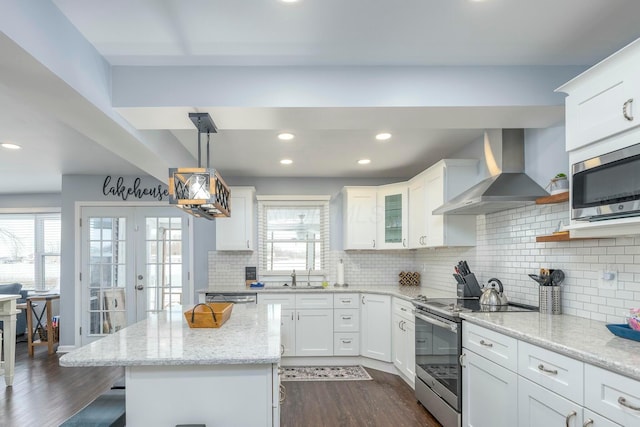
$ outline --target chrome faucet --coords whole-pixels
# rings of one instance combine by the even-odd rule
[[[292,287],[296,287],[297,286],[296,279],[296,274],[295,269],[294,269],[291,275],[292,279],[292,283],[291,285]]]

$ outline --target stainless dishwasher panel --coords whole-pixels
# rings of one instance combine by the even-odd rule
[[[206,293],[206,302],[232,302],[238,304],[257,304],[257,293],[238,293],[216,292]]]

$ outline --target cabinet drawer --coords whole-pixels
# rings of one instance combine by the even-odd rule
[[[584,420],[583,426],[588,427],[624,427],[619,424],[615,423],[612,421],[595,413],[590,410],[585,408],[583,415],[583,422]]]
[[[572,359],[549,350],[541,348],[525,342],[520,341],[518,345],[518,374],[552,391],[581,405],[584,399],[583,396],[584,376],[583,374],[584,364],[578,360]]]
[[[402,299],[397,298],[393,298],[393,313],[398,315],[402,317],[406,320],[415,321],[414,314],[414,308],[413,304],[409,302]]]
[[[295,303],[297,309],[314,309],[333,308],[333,294],[307,293],[303,290],[304,294],[295,294]]]
[[[514,372],[517,372],[518,362],[517,364],[518,347],[516,339],[504,335],[467,322],[463,322],[463,346],[473,351],[477,354],[489,360]]]
[[[623,426],[636,426],[640,425],[640,382],[589,364],[585,364],[585,398],[584,406],[601,415]],[[639,408],[634,409],[630,407]]]
[[[359,295],[356,293],[340,293],[338,294],[334,294],[333,299],[334,297],[334,308],[338,309],[347,308],[359,308]]]
[[[359,314],[359,309],[334,309],[334,332],[356,332],[359,330],[360,318]]]
[[[295,308],[295,294],[266,294],[258,293],[258,304],[280,304],[282,310],[287,309],[291,309]]]
[[[359,334],[355,333],[334,333],[334,355],[339,356],[355,356],[359,355],[360,350],[359,341]]]

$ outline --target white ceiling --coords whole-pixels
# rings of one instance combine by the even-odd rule
[[[592,65],[640,36],[640,2],[633,0],[484,0],[301,0],[296,4],[285,4],[275,0],[189,0],[52,0],[62,13],[112,66],[296,66],[315,67],[340,66],[433,66]],[[209,111],[221,131],[212,137],[212,164],[226,176],[408,177],[443,157],[451,155],[481,135],[485,127],[547,127],[562,121],[562,107],[515,106],[511,108],[435,108],[427,107],[279,108],[275,107],[196,105],[175,107],[166,106],[113,109],[144,136],[146,131],[168,131],[164,137],[196,155],[196,133],[186,118],[188,111]],[[13,141],[25,147],[17,152],[0,151],[0,193],[59,192],[62,174],[140,174],[149,169],[102,140],[122,137],[115,131],[109,134],[98,120],[85,121],[81,126],[63,118],[57,110],[78,101],[59,95],[57,108],[38,103],[25,82],[17,85],[18,77],[5,72],[19,56],[22,60],[19,75],[31,70],[46,81],[47,70],[7,40],[0,40],[0,141]],[[284,130],[296,133],[295,141],[281,142],[274,136]],[[391,131],[394,137],[385,143],[372,138],[378,131]],[[294,164],[283,168],[277,161],[283,157],[294,158]],[[355,160],[367,157],[373,162],[366,167],[358,166]]]

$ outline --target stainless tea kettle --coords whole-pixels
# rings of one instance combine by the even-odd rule
[[[483,291],[479,299],[479,304],[487,306],[494,306],[507,305],[508,303],[507,299],[503,292],[503,286],[500,280],[496,278],[490,278],[485,287],[483,287]],[[494,289],[496,284],[499,290]]]

